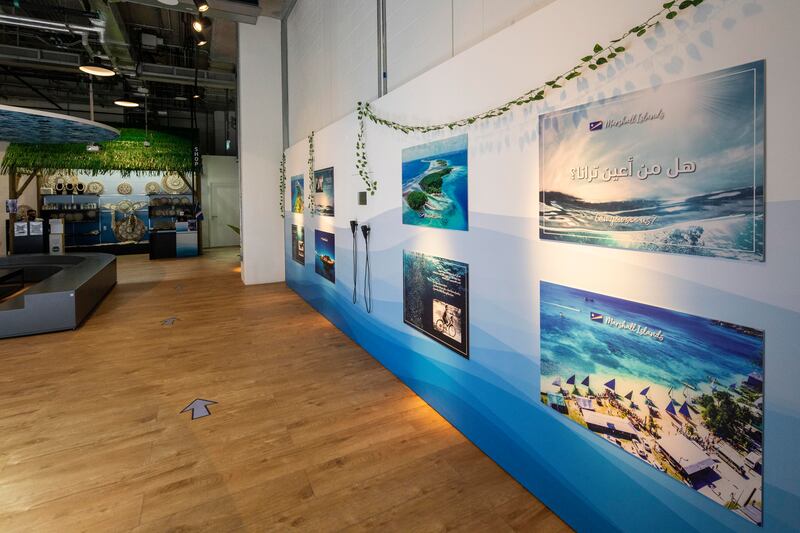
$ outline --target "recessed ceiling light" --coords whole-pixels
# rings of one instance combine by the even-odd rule
[[[107,68],[99,65],[88,64],[79,66],[79,70],[87,74],[95,76],[104,77],[109,77],[117,75],[113,70]]]
[[[176,96],[175,95],[174,100],[179,101],[185,101],[188,99],[184,96]]]
[[[157,0],[162,4],[172,6],[178,5],[180,0]]]
[[[124,107],[132,108],[139,107],[139,103],[128,100],[120,99],[114,101],[114,104],[119,106]]]
[[[197,41],[197,46],[202,46],[206,45],[208,41],[202,39]]]

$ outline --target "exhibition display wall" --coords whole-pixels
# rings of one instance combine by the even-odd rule
[[[800,467],[795,459],[800,425],[797,331],[800,326],[799,240],[800,188],[794,167],[797,75],[793,55],[799,40],[790,22],[800,16],[798,3],[709,0],[633,42],[607,65],[551,91],[545,99],[494,119],[443,133],[403,134],[366,122],[369,169],[379,189],[359,206],[364,184],[356,170],[357,119],[353,114],[313,135],[313,176],[309,176],[309,145],[302,141],[286,151],[285,262],[287,284],[383,364],[576,530],[788,531],[796,529],[800,499]],[[402,122],[424,124],[458,119],[500,104],[568,69],[596,43],[606,43],[658,10],[663,2],[619,1],[606,4],[559,0],[373,103],[373,110]],[[357,299],[353,304],[353,219],[370,227],[370,274],[365,288],[365,241],[357,231]]]

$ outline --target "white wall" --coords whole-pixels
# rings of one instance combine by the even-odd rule
[[[241,185],[242,278],[246,285],[282,281],[284,274],[282,221],[280,217],[279,168],[283,145],[281,101],[282,95],[280,44],[281,46],[280,21],[260,16],[256,25],[240,24],[239,32],[238,99],[240,110],[238,116],[240,187]]]
[[[335,2],[312,0],[299,0],[287,20],[288,66],[290,137],[292,143],[306,137],[311,132],[340,118],[354,109],[356,101],[374,99],[378,93],[377,70],[377,0],[339,0]]]
[[[539,282],[543,280],[660,307],[766,330],[767,428],[765,434],[765,531],[789,530],[796,525],[798,481],[796,422],[800,407],[796,384],[800,291],[797,275],[800,262],[800,185],[796,168],[799,72],[795,66],[800,37],[793,24],[800,18],[800,2],[789,0],[709,0],[629,45],[627,51],[610,65],[550,93],[544,101],[516,109],[504,117],[469,127],[469,232],[446,231],[401,224],[402,148],[454,134],[405,135],[368,123],[366,135],[371,173],[380,181],[379,190],[366,207],[356,206],[356,193],[364,188],[355,171],[356,120],[352,114],[316,132],[315,168],[335,167],[335,218],[298,215],[292,218],[305,225],[306,257],[312,257],[314,229],[337,232],[337,278],[335,286],[309,271],[323,295],[313,303],[340,313],[324,296],[331,292],[347,303],[351,253],[348,220],[354,218],[372,225],[374,312],[367,317],[362,306],[348,306],[344,320],[391,340],[407,336],[407,342],[435,362],[437,371],[459,370],[505,386],[512,383],[537,406],[539,387]],[[667,83],[762,59],[766,59],[766,262],[760,263],[630,251],[552,242],[538,239],[539,144],[538,115],[651,87],[669,88]],[[465,117],[516,97],[571,67],[597,43],[605,43],[660,9],[662,0],[559,0],[387,94],[372,106],[380,115],[414,124],[431,124]],[[578,512],[582,501],[633,530],[630,503],[615,496],[614,486],[649,494],[677,516],[687,509],[708,519],[693,525],[702,530],[746,530],[741,519],[632,458],[626,457],[573,424],[571,443],[586,439],[580,447],[564,447],[548,470],[566,478]],[[470,328],[498,340],[474,344],[469,362],[430,345],[402,323],[402,248],[465,262],[470,265]],[[564,473],[596,450],[608,458],[610,479],[587,479],[584,472]],[[287,176],[306,172],[307,143],[302,141],[287,150]],[[549,454],[558,444],[547,433],[531,438],[532,457]],[[501,409],[493,413],[510,427],[531,427]],[[475,246],[481,234],[515,246]],[[543,488],[539,495],[548,505],[564,495],[554,495]],[[519,354],[531,364],[517,367],[509,353]],[[511,309],[515,317],[501,322],[495,318]],[[633,515],[647,518],[647,509],[636,509]],[[452,381],[469,382],[456,373]]]
[[[357,100],[374,100],[378,96],[377,46],[377,0],[299,0],[287,20],[288,38],[290,144],[295,143],[354,110]],[[554,0],[387,0],[387,82],[390,91],[549,3]]]

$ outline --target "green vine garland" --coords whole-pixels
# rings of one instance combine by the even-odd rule
[[[313,191],[314,183],[314,132],[312,131],[308,138],[308,148],[309,152],[308,159],[308,181],[309,185],[308,204],[306,211],[311,213],[312,218],[316,213],[315,199]]]
[[[285,218],[285,202],[286,180],[286,156],[284,152],[281,159],[279,176],[280,188],[280,214],[282,218]]]
[[[605,46],[595,44],[592,53],[581,58],[578,64],[556,77],[514,99],[494,108],[469,117],[450,122],[428,125],[412,125],[400,123],[381,117],[374,112],[368,102],[358,102],[357,113],[359,131],[356,146],[356,165],[358,173],[372,195],[377,188],[377,180],[371,179],[369,171],[364,130],[364,117],[375,123],[407,134],[412,132],[425,133],[447,129],[451,130],[469,126],[478,121],[499,117],[509,112],[513,107],[522,106],[535,101],[543,100],[550,90],[562,88],[564,84],[582,75],[586,68],[593,71],[605,65],[619,54],[625,52],[625,47],[618,44],[630,36],[641,37],[651,28],[658,25],[663,19],[672,20],[678,15],[678,11],[700,5],[704,0],[672,0],[662,4],[662,8],[642,23],[631,28]]]
[[[598,70],[627,49],[619,43],[632,36],[639,38],[645,35],[648,30],[658,25],[664,20],[671,20],[677,17],[680,11],[700,5],[704,0],[672,0],[662,4],[661,9],[643,22],[631,28],[605,46],[595,44],[591,53],[581,58],[578,64],[554,78],[514,99],[484,112],[451,122],[427,125],[412,125],[396,122],[382,117],[375,113],[368,102],[358,102],[357,109],[358,131],[356,145],[356,170],[370,194],[374,196],[379,182],[370,175],[365,135],[365,117],[377,125],[384,126],[406,134],[413,132],[423,133],[467,127],[479,121],[499,117],[509,112],[512,108],[543,100],[551,90],[562,88],[565,83],[581,76],[587,68],[592,71]],[[313,130],[309,138],[309,180],[313,180],[314,153],[313,140],[314,134]],[[315,214],[313,192],[308,196],[311,215]]]

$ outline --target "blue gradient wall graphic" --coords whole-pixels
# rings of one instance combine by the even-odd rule
[[[333,284],[315,273],[312,263],[301,265],[292,260],[291,220],[286,221],[286,276],[288,286],[389,369],[493,459],[578,531],[635,531],[644,523],[653,531],[760,531],[758,527],[670,478],[616,446],[602,440],[540,402],[536,294],[504,291],[496,279],[486,275],[486,263],[470,265],[470,357],[469,361],[403,324],[402,283],[402,250],[418,248],[418,239],[381,239],[401,220],[399,207],[372,219],[374,312],[367,315],[362,302],[351,304],[352,281],[344,274]],[[771,531],[797,530],[796,511],[800,507],[794,466],[771,470],[769,465],[794,465],[800,402],[793,391],[775,392],[765,402],[765,423],[764,530]],[[709,298],[725,306],[743,306],[751,309],[759,324],[774,323],[765,360],[797,370],[797,362],[787,363],[785,354],[797,353],[789,330],[800,321],[800,313],[637,267],[627,267],[626,277],[647,276],[666,287],[684,285],[699,298]],[[470,230],[471,247],[490,258],[506,256],[508,250],[526,250],[536,238],[536,219],[520,220],[501,216],[477,215]],[[339,272],[352,272],[351,237],[349,228],[336,228]],[[536,278],[531,265],[518,254],[512,261],[503,261],[504,279]],[[782,222],[800,214],[800,202],[771,204],[771,217]],[[529,227],[531,238],[514,235],[513,227]],[[363,269],[363,242],[358,260]],[[306,225],[320,222],[318,218],[305,220]]]

